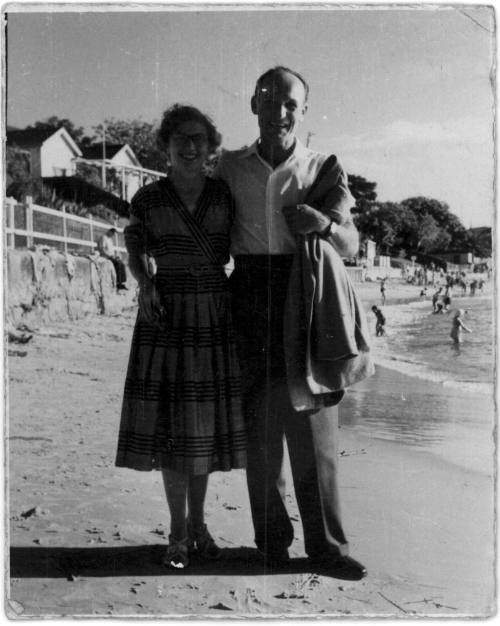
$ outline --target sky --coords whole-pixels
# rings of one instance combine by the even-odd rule
[[[159,122],[163,111],[176,101],[193,104],[211,115],[223,135],[225,148],[233,149],[255,141],[258,130],[255,116],[250,112],[250,99],[258,76],[273,65],[284,65],[301,72],[310,84],[309,109],[298,136],[315,150],[336,154],[348,172],[377,183],[378,200],[397,202],[420,194],[446,202],[466,227],[494,224],[494,109],[493,62],[495,50],[493,8],[484,6],[424,7],[381,6],[344,8],[331,5],[269,9],[240,5],[231,10],[191,5],[179,11],[167,6],[120,10],[65,6],[65,12],[28,12],[20,5],[11,5],[7,17],[7,124],[20,128],[56,114],[90,130],[106,118]]]

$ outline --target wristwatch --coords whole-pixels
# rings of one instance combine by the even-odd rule
[[[324,238],[328,237],[335,232],[335,231],[337,227],[336,222],[335,224],[331,218],[329,224],[324,230],[319,233],[320,237]]]

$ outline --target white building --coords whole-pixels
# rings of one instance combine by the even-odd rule
[[[119,194],[122,199],[130,202],[137,190],[145,184],[164,176],[166,174],[143,168],[130,146],[126,144],[96,144],[82,148],[82,157],[76,161],[98,168],[101,173],[102,187],[108,188],[112,173],[119,177],[119,189],[111,191]]]
[[[61,128],[57,131],[36,129],[30,130],[13,130],[7,131],[7,146],[18,149],[28,155],[29,159],[30,173],[33,178],[43,178],[61,176],[74,176],[76,169],[75,159],[82,156],[82,152],[65,128]]]

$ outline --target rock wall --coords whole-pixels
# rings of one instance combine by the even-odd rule
[[[62,254],[58,251],[38,248],[33,250],[8,249],[6,257],[7,303],[7,322],[15,326],[25,322],[26,325],[77,319],[89,315],[104,314],[113,315],[135,305],[136,282],[128,274],[128,291],[116,292],[116,276],[112,262],[101,257],[82,257]]]

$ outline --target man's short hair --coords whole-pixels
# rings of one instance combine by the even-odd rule
[[[253,95],[257,96],[258,89],[265,79],[275,74],[285,72],[291,74],[297,78],[301,81],[304,87],[305,93],[305,102],[307,102],[309,94],[309,86],[307,82],[301,74],[287,67],[283,66],[275,66],[264,73],[256,80],[255,94]]]
[[[108,229],[107,234],[116,234],[117,232],[116,228],[112,227],[113,228]]]

